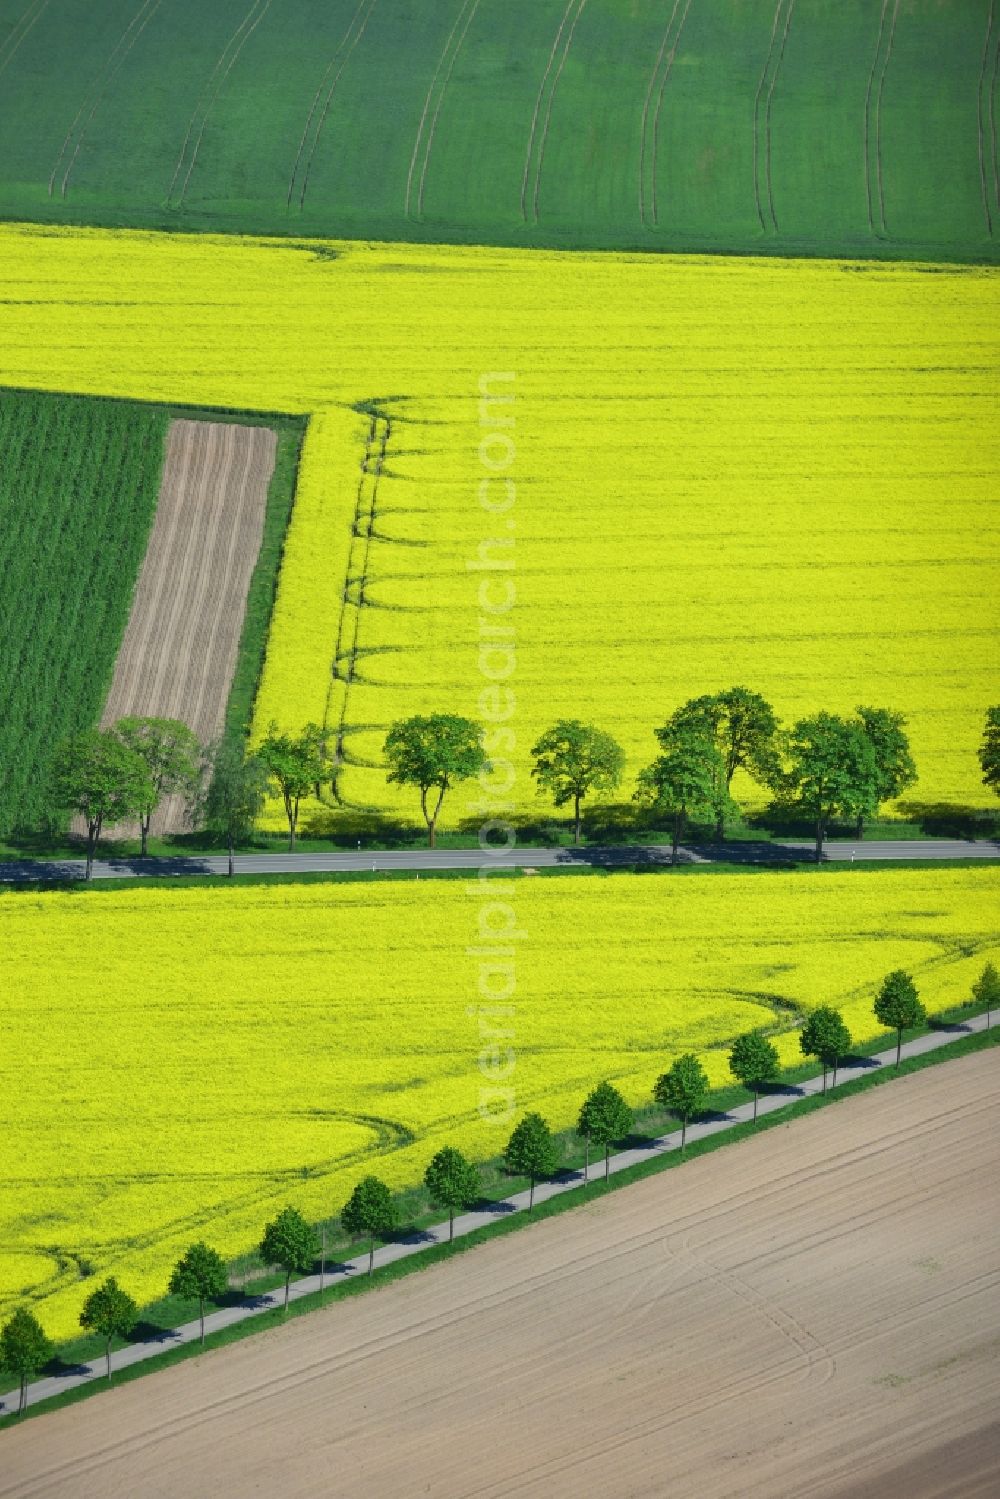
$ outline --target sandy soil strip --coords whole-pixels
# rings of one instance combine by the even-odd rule
[[[806,1499],[810,1496],[984,1496],[1000,1492],[1000,1322],[1000,1183],[995,1115],[997,1055],[985,1052],[949,1062],[633,1186],[591,1206],[485,1246],[419,1276],[1,1434],[0,1496],[123,1496],[157,1499],[259,1493],[301,1496],[581,1499],[698,1494],[699,1499]]]
[[[268,428],[178,419],[171,425],[156,516],[101,723],[108,725],[129,714],[180,718],[206,743],[221,732],[244,619],[247,592],[260,547],[268,488],[275,461],[276,435]],[[181,802],[169,798],[154,818],[154,832],[177,831],[185,824]]]

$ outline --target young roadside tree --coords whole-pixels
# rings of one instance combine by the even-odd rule
[[[121,740],[141,758],[148,772],[150,795],[139,814],[142,858],[147,856],[149,829],[153,814],[164,797],[173,794],[184,794],[189,800],[198,784],[200,773],[200,745],[192,730],[180,720],[152,717],[127,717],[117,722],[114,729]]]
[[[609,1176],[610,1147],[628,1136],[633,1126],[633,1112],[621,1094],[610,1082],[604,1081],[597,1086],[586,1099],[580,1111],[576,1131],[586,1144],[585,1169],[585,1185],[589,1179],[589,1152],[592,1143],[604,1148],[605,1162],[605,1181]]]
[[[612,736],[599,728],[576,720],[560,720],[537,740],[531,751],[534,761],[532,775],[538,781],[539,790],[550,794],[557,808],[572,803],[574,811],[574,843],[579,846],[581,834],[581,804],[583,799],[593,793],[609,794],[620,785],[625,765],[624,751]]]
[[[483,730],[471,720],[455,715],[437,714],[426,716],[415,716],[392,725],[384,744],[388,783],[419,788],[423,815],[428,829],[430,848],[435,846],[437,821],[446,792],[455,785],[488,770],[489,764],[483,744]]]
[[[834,1088],[840,1058],[849,1050],[851,1043],[850,1033],[839,1012],[831,1006],[821,1006],[812,1012],[799,1034],[800,1049],[804,1056],[816,1058],[823,1067],[823,1094],[827,1092],[827,1071],[832,1067]]]
[[[112,730],[88,730],[72,736],[63,743],[56,754],[53,772],[54,799],[57,805],[81,816],[87,823],[86,879],[91,880],[95,851],[103,828],[120,822],[137,820],[152,795],[152,785],[145,761]]]
[[[0,1368],[19,1380],[19,1393],[18,1416],[27,1408],[29,1380],[45,1366],[53,1354],[53,1346],[35,1316],[24,1308],[18,1308],[0,1330]]]
[[[529,1212],[533,1209],[534,1192],[537,1179],[552,1175],[556,1165],[556,1151],[550,1128],[545,1120],[536,1112],[530,1112],[520,1121],[512,1132],[505,1151],[505,1165],[508,1172],[516,1176],[527,1176],[530,1182],[529,1201]]]
[[[686,1132],[688,1121],[701,1110],[709,1088],[708,1078],[701,1063],[694,1053],[686,1053],[677,1058],[669,1070],[658,1079],[653,1090],[655,1100],[663,1107],[681,1119],[682,1125],[681,1155],[686,1148]]]
[[[902,1035],[904,1030],[913,1028],[921,1024],[926,1018],[926,1011],[918,996],[917,988],[911,976],[903,970],[895,970],[887,975],[874,1002],[874,1014],[879,1023],[888,1029],[895,1029],[897,1033],[896,1069],[900,1064]]]
[[[479,1197],[481,1189],[480,1172],[454,1147],[444,1147],[434,1155],[425,1172],[425,1185],[434,1204],[449,1213],[449,1242],[453,1242],[455,1213],[470,1206]]]
[[[203,1243],[199,1242],[191,1246],[173,1268],[168,1287],[169,1293],[186,1301],[197,1302],[199,1307],[201,1345],[205,1344],[205,1300],[219,1300],[228,1290],[228,1277],[225,1264],[218,1252]]]
[[[258,757],[247,755],[243,745],[223,740],[211,748],[206,755],[203,788],[192,795],[189,814],[197,824],[224,838],[228,851],[228,874],[234,876],[236,847],[249,839],[266,802],[268,783],[268,772]]]
[[[282,797],[289,826],[289,852],[294,851],[301,799],[311,794],[317,794],[321,783],[332,773],[333,761],[327,749],[325,731],[315,724],[307,724],[298,736],[279,732],[277,724],[272,721],[267,735],[258,748],[257,754]]]
[[[110,1354],[112,1342],[115,1337],[126,1339],[134,1328],[138,1318],[138,1308],[135,1302],[118,1284],[114,1277],[110,1277],[87,1297],[79,1317],[80,1325],[85,1329],[93,1332],[105,1339],[107,1378],[111,1380]]]
[[[982,742],[978,752],[984,784],[1000,796],[1000,705],[987,708]]]
[[[376,1238],[385,1239],[391,1235],[397,1224],[396,1205],[388,1186],[371,1174],[357,1184],[341,1215],[342,1226],[349,1235],[356,1238],[367,1237],[369,1241],[369,1276],[373,1273],[374,1254]]]
[[[320,1243],[315,1232],[298,1211],[290,1206],[285,1208],[266,1226],[259,1253],[265,1265],[276,1266],[285,1272],[284,1310],[289,1306],[290,1282],[293,1274],[305,1275],[309,1273],[320,1252]]]
[[[757,1123],[759,1094],[762,1087],[776,1078],[780,1070],[779,1054],[772,1042],[759,1031],[752,1031],[740,1036],[734,1042],[729,1055],[729,1068],[735,1079],[744,1087],[752,1091],[754,1101],[752,1122]]]
[[[635,799],[666,814],[672,822],[672,866],[677,864],[682,833],[688,817],[711,816],[718,818],[722,800],[728,801],[725,791],[724,763],[715,743],[700,725],[667,725],[656,732],[663,752],[652,765],[640,772]]]
[[[859,800],[856,811],[856,837],[863,838],[866,819],[876,815],[882,803],[897,798],[917,780],[917,770],[910,751],[908,736],[905,731],[906,719],[902,714],[886,709],[859,706],[856,711],[857,723],[872,747],[875,767],[872,804],[867,806]]]
[[[837,813],[857,817],[860,809],[869,809],[877,804],[878,776],[874,748],[859,724],[822,711],[812,718],[801,720],[794,725],[786,741],[790,764],[783,783],[815,825],[815,854],[817,863],[821,860],[828,822]]]
[[[777,764],[775,745],[778,722],[771,705],[760,695],[744,687],[736,686],[722,692],[689,700],[671,715],[670,724],[678,728],[702,729],[714,743],[722,759],[722,780],[715,810],[716,821],[715,836],[719,842],[724,839],[726,815],[732,807],[731,784],[737,769],[743,769],[758,781],[769,784],[773,781]]]
[[[1000,1007],[1000,975],[995,967],[991,962],[987,962],[979,978],[972,984],[972,994],[975,1002],[986,1008],[987,1029],[990,1029],[991,1015],[992,1009]]]

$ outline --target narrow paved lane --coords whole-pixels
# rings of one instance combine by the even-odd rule
[[[528,869],[560,867],[623,868],[669,865],[670,845],[647,845],[549,848],[525,845],[509,850],[453,849],[242,854],[236,857],[236,872],[240,875],[411,871],[431,873],[482,867]],[[1000,861],[1000,840],[940,840],[828,843],[823,862],[836,863],[977,859]],[[812,842],[791,840],[781,843],[735,842],[717,846],[689,846],[680,851],[685,863],[723,862],[784,867],[812,863]],[[94,879],[124,880],[148,877],[227,875],[229,863],[224,855],[199,857],[129,858],[94,862]],[[83,859],[19,860],[0,863],[0,883],[64,882],[82,879],[85,866]]]

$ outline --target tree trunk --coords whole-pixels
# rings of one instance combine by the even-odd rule
[[[112,1377],[110,1361],[111,1345],[111,1338],[109,1337],[106,1344],[106,1359],[107,1377],[110,1383]]]
[[[286,803],[289,825],[289,853],[294,852],[298,809],[297,803],[293,806]]]
[[[610,1143],[606,1143],[605,1150],[605,1180],[609,1180],[610,1158]]]
[[[20,1381],[20,1394],[18,1410],[18,1415],[22,1414],[27,1407],[27,1375],[22,1373]]]
[[[717,812],[715,831],[715,835],[717,843],[722,843],[725,839],[725,822],[723,809],[719,808]]]
[[[454,1210],[449,1208],[449,1243],[453,1242],[454,1228]]]
[[[834,1089],[837,1085],[837,1081],[838,1063],[839,1059],[835,1059],[833,1066],[832,1086]]]
[[[815,859],[817,863],[821,862],[823,849],[825,830],[823,817],[821,815],[817,817],[816,828],[815,853]]]
[[[856,827],[856,837],[858,841],[863,840],[864,832],[864,825],[865,819],[863,813],[859,813],[857,818]]]
[[[589,1180],[589,1137],[585,1137],[585,1168],[584,1185],[588,1184]]]
[[[289,1271],[286,1276],[285,1289],[284,1308],[286,1311],[289,1304],[291,1271]]]
[[[235,854],[234,841],[231,831],[228,838],[228,871],[229,877],[233,877],[235,872],[234,852]]]
[[[823,1080],[822,1091],[825,1096],[827,1090],[827,1065],[825,1061],[822,1063],[823,1069]]]
[[[754,1095],[753,1122],[756,1125],[758,1113],[758,1100],[759,1096],[758,1089],[754,1088]]]
[[[88,836],[85,878],[87,882],[91,880],[96,847],[100,837],[102,823],[101,819],[88,821]]]
[[[535,1183],[534,1175],[530,1179],[529,1206],[529,1213],[533,1208],[533,1203]]]
[[[204,1347],[205,1341],[205,1323],[204,1298],[199,1298],[200,1316],[200,1338],[201,1346]]]
[[[374,1236],[371,1236],[370,1241],[370,1251],[368,1273],[370,1276],[373,1272],[374,1252]]]
[[[148,837],[152,813],[151,812],[140,817],[140,835],[141,843],[140,856],[146,859],[148,851]]]
[[[901,1057],[901,1048],[902,1028],[897,1028],[897,1046],[896,1069],[899,1069]]]
[[[678,855],[681,826],[681,813],[675,813],[673,825],[671,859],[671,865],[676,865],[678,861]]]
[[[574,844],[579,847],[581,835],[581,797],[580,793],[576,793],[575,797]]]
[[[682,1130],[681,1153],[683,1155],[685,1151],[686,1143],[686,1132],[687,1118],[686,1115],[682,1117]]]

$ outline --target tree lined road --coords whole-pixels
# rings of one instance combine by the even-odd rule
[[[261,853],[237,855],[234,867],[238,875],[413,871],[430,873],[465,869],[628,868],[670,865],[670,845],[634,845],[581,848],[521,846],[510,850],[454,849],[419,849],[345,852]],[[828,843],[824,849],[823,863],[922,861],[978,859],[1000,861],[1000,840],[944,840]],[[192,857],[130,858],[94,861],[93,878],[105,880],[228,874],[228,860],[224,854]],[[791,840],[780,843],[754,842],[731,843],[715,847],[697,846],[682,849],[682,862],[705,864],[719,862],[778,866],[812,862],[812,842]],[[0,882],[15,883],[76,881],[84,878],[84,859],[48,860],[14,860],[0,863]]]

